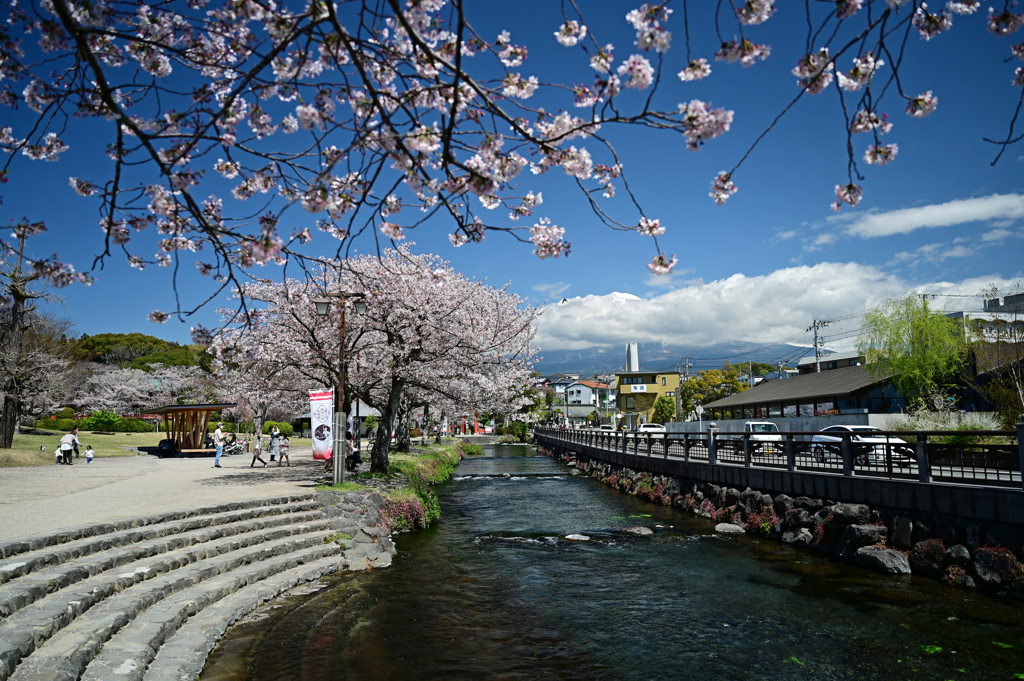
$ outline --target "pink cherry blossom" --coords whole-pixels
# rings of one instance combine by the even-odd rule
[[[894,159],[898,152],[898,146],[895,144],[890,144],[886,145],[873,145],[868,148],[864,156],[864,160],[869,164],[880,165],[886,165]]]
[[[653,237],[663,235],[666,229],[660,224],[660,220],[656,219],[651,220],[645,217],[641,217],[637,230],[640,234]]]
[[[682,116],[683,134],[687,141],[687,148],[692,151],[697,151],[706,140],[716,138],[729,130],[735,113],[724,108],[712,109],[709,104],[695,98],[688,105],[679,105],[679,111]]]
[[[749,25],[761,24],[769,19],[775,11],[774,0],[747,0],[744,5],[736,10],[737,16],[741,23]]]
[[[913,26],[919,33],[922,39],[929,40],[944,31],[949,30],[952,26],[952,17],[941,10],[937,13],[932,13],[927,11],[927,3],[922,3],[915,12],[912,21]]]
[[[721,170],[718,174],[712,184],[712,190],[709,195],[712,197],[717,205],[724,205],[731,195],[736,193],[739,190],[731,180],[731,174]]]
[[[380,223],[380,231],[389,238],[396,241],[401,240],[405,238],[402,229],[399,225],[385,221]]]
[[[998,35],[1008,35],[1016,32],[1024,23],[1024,15],[1020,14],[1014,14],[1006,10],[999,13],[995,12],[994,8],[990,8],[987,20],[987,25],[989,32]]]
[[[833,79],[831,58],[827,48],[822,48],[816,53],[808,54],[801,58],[792,73],[798,77],[798,85],[811,94],[819,94],[831,83]]]
[[[99,189],[94,185],[86,181],[78,179],[70,176],[69,181],[70,185],[79,196],[86,197],[93,196]]]
[[[149,321],[155,322],[160,324],[164,323],[170,319],[170,314],[156,310],[155,310],[148,315]]]
[[[837,11],[837,17],[840,19],[846,19],[855,15],[862,8],[862,0],[836,0]]]
[[[859,91],[861,87],[870,82],[875,72],[884,65],[884,61],[875,58],[871,52],[868,53],[862,57],[854,58],[854,66],[847,74],[837,71],[838,86],[847,91]]]
[[[1024,43],[1011,47],[1012,54],[1020,59],[1024,60]]]
[[[592,68],[601,73],[609,73],[613,59],[613,45],[607,44],[591,57],[590,64]]]
[[[682,81],[687,82],[699,80],[703,79],[711,74],[711,69],[706,59],[700,58],[689,63],[684,69],[679,72],[678,76]]]
[[[855,208],[862,198],[863,193],[861,187],[852,183],[848,183],[847,185],[835,185],[835,194],[838,200],[831,205],[833,211],[839,212],[843,202]]]
[[[663,5],[657,5],[649,6],[646,2],[638,9],[632,10],[626,15],[626,19],[637,31],[637,40],[635,44],[642,50],[654,49],[659,53],[667,53],[673,35],[662,26],[668,19],[673,10]]]
[[[980,8],[981,4],[978,0],[950,0],[945,7],[951,12],[962,15],[969,15],[974,13]]]
[[[660,276],[670,274],[677,263],[677,259],[675,255],[667,257],[663,254],[653,257],[652,262],[648,264],[648,269],[655,275]]]
[[[641,89],[645,89],[650,86],[653,80],[654,70],[647,59],[640,55],[632,55],[617,70],[619,76],[623,78],[623,87]]]
[[[570,248],[570,243],[563,240],[565,230],[556,225],[552,225],[549,218],[541,218],[530,230],[530,240],[536,247],[534,254],[543,259],[550,257],[568,256]]]
[[[933,96],[932,91],[928,91],[909,100],[906,109],[907,113],[916,118],[922,118],[932,113],[937,108],[937,97]]]
[[[771,47],[763,44],[755,44],[744,38],[740,41],[734,40],[730,42],[724,42],[715,54],[716,60],[732,63],[739,61],[743,67],[749,67],[753,65],[757,58],[764,60],[770,57]]]
[[[879,116],[875,112],[863,110],[859,110],[855,115],[851,128],[851,132],[855,134],[876,131],[880,134],[887,134],[892,128],[892,123],[888,122],[887,114]]]
[[[563,24],[558,31],[554,34],[561,45],[568,47],[572,47],[585,38],[587,33],[587,26],[581,25],[574,19]]]
[[[1015,71],[1014,79],[1013,77],[1012,81],[1012,85],[1019,87],[1024,87],[1024,67],[1018,67]]]

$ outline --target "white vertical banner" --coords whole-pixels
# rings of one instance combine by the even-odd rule
[[[332,430],[334,405],[334,390],[325,390],[321,391],[309,391],[310,399],[312,442],[313,460],[326,460],[332,458],[333,450],[333,434]]]

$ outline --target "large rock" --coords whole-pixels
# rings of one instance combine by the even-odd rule
[[[746,530],[741,526],[729,523],[720,523],[715,526],[715,531],[724,534],[745,534]]]
[[[905,516],[900,515],[893,518],[892,532],[890,540],[894,547],[901,550],[909,550],[913,547],[912,540],[913,524],[911,519]]]
[[[636,536],[651,536],[655,533],[650,528],[642,526],[636,526],[624,530],[624,533],[629,534]]]
[[[914,573],[932,577],[940,577],[944,571],[944,563],[946,559],[946,549],[941,539],[933,538],[916,543],[908,556],[911,567]]]
[[[792,528],[809,528],[815,526],[814,518],[806,508],[793,508],[786,512],[784,518],[785,524]]]
[[[763,511],[770,508],[773,508],[774,504],[772,497],[770,495],[762,493],[758,501],[758,510]]]
[[[774,507],[776,514],[780,517],[784,517],[787,512],[794,507],[794,500],[786,494],[778,494],[774,500]]]
[[[832,516],[832,522],[843,526],[852,525],[866,525],[870,522],[871,514],[871,509],[867,505],[857,504],[840,503],[831,506]]]
[[[974,573],[982,584],[991,588],[1004,588],[1010,586],[1015,578],[1021,573],[1021,564],[1011,552],[1004,548],[981,547],[974,552],[973,561]]]
[[[739,504],[747,515],[756,512],[761,493],[753,490],[748,486],[740,495]]]
[[[808,547],[812,546],[814,541],[813,534],[806,528],[800,528],[794,531],[784,532],[782,536],[783,542],[791,544],[795,546]]]
[[[948,565],[955,565],[964,569],[969,566],[971,559],[970,553],[966,546],[959,544],[951,547],[947,550],[945,560]]]
[[[823,504],[820,499],[814,499],[804,496],[799,496],[794,501],[794,505],[797,507],[807,508],[812,514],[822,508]]]
[[[721,505],[724,507],[733,506],[739,503],[740,499],[740,492],[734,488],[728,488],[723,490],[724,499]]]
[[[879,543],[886,538],[887,532],[885,526],[866,525],[848,525],[845,529],[837,544],[837,554],[844,558],[851,558],[859,548]]]
[[[876,546],[868,546],[858,549],[854,555],[855,562],[862,567],[889,574],[911,574],[911,569],[907,557],[902,552],[892,549],[883,548]]]

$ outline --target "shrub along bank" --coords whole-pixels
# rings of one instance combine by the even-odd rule
[[[657,475],[616,466],[566,452],[558,457],[566,464],[617,489],[658,504],[670,505],[716,522],[718,530],[752,534],[812,550],[877,571],[892,574],[914,574],[938,579],[955,586],[1024,599],[1024,526],[932,513],[917,513],[804,497],[791,498],[785,494],[771,495],[748,488],[741,491],[704,482]]]
[[[466,448],[473,446],[460,443],[456,445],[433,445],[423,448],[414,448],[411,453],[395,453],[391,455],[388,476],[366,473],[349,476],[347,482],[339,488],[328,485],[318,486],[316,490],[330,490],[355,491],[373,487],[382,493],[385,503],[380,513],[379,528],[388,534],[400,533],[427,527],[436,522],[440,516],[439,502],[433,487],[450,479],[456,466],[467,453]]]

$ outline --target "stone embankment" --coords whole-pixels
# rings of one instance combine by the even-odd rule
[[[385,500],[375,491],[331,492],[231,503],[79,527],[0,544],[0,680],[25,681],[124,680],[174,681],[197,678],[210,652],[229,625],[263,602],[297,585],[342,570],[362,570],[389,566],[396,549],[379,527]]]
[[[784,494],[771,495],[759,490],[726,488],[704,482],[649,474],[566,453],[559,456],[566,465],[620,490],[657,503],[679,508],[710,520],[724,533],[748,533],[812,550],[877,571],[899,575],[911,573],[942,580],[950,584],[1024,599],[1024,527],[932,513],[910,513],[891,509],[805,497],[791,498]]]

